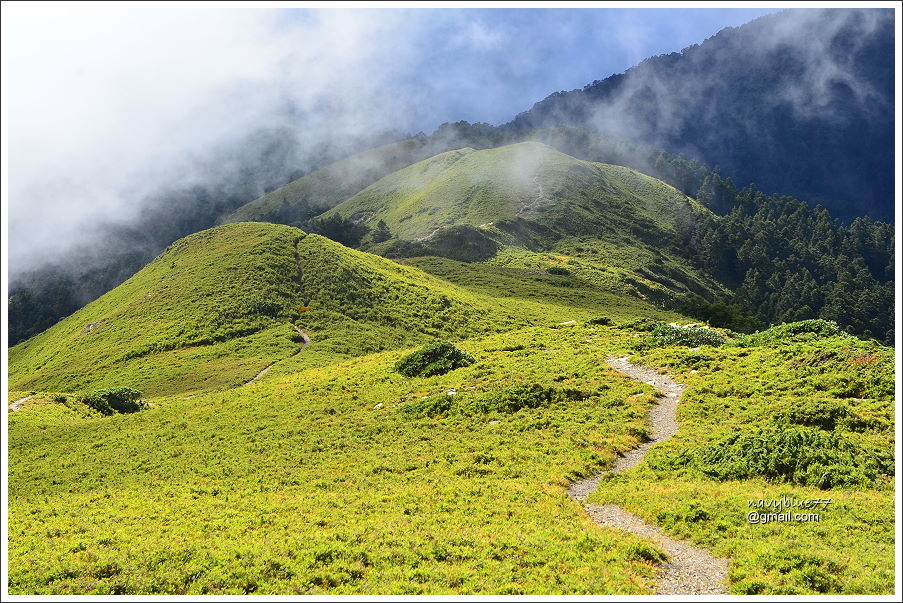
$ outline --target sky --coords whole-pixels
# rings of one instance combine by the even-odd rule
[[[505,123],[552,92],[573,89],[625,70],[645,58],[699,43],[726,26],[737,26],[777,9],[751,8],[723,9],[246,9],[175,5],[67,4],[6,3],[3,8],[3,84],[8,123],[8,188],[9,268],[11,276],[49,259],[63,257],[74,245],[85,242],[100,222],[129,222],[158,190],[233,178],[247,137],[262,128],[288,128],[302,147],[383,130],[429,133],[445,121]]]

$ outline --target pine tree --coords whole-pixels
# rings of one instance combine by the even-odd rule
[[[379,220],[375,229],[372,235],[372,239],[374,243],[378,243],[383,242],[389,240],[392,236],[391,232],[384,220]]]

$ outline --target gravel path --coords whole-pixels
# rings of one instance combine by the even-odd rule
[[[543,189],[538,176],[533,177],[533,183],[537,190],[531,200],[523,203],[516,215],[519,216],[523,216],[530,213],[534,213],[540,207],[554,203],[554,200],[547,198],[544,193]]]
[[[25,397],[18,399],[12,402],[9,406],[10,412],[14,412],[22,409],[24,403],[33,398],[33,394]]]
[[[302,338],[302,344],[296,351],[286,358],[294,357],[310,344],[311,340],[309,335],[296,326],[292,325],[294,329]],[[248,386],[260,379],[277,363],[275,361],[260,371],[255,377],[243,384],[243,386]]]
[[[728,560],[714,557],[707,551],[685,542],[672,539],[663,534],[659,527],[645,523],[642,519],[613,504],[599,505],[584,504],[587,513],[599,524],[627,531],[651,540],[668,553],[670,561],[662,565],[663,571],[656,594],[674,595],[728,594],[726,585]],[[658,404],[649,411],[651,438],[617,459],[611,471],[622,472],[637,465],[652,446],[673,436],[677,430],[676,412],[683,386],[649,368],[630,363],[627,356],[606,360],[610,366],[636,380],[652,385],[661,392]],[[597,489],[603,474],[571,484],[567,493],[575,500],[584,503],[587,497]]]

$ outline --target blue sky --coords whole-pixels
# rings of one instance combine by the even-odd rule
[[[264,9],[182,4],[62,3],[49,10],[37,3],[6,3],[3,21],[3,83],[9,114],[9,186],[10,266],[24,267],[32,258],[63,253],[101,221],[128,222],[137,218],[144,202],[163,188],[178,188],[237,178],[256,132],[277,131],[294,138],[300,150],[287,172],[306,168],[303,149],[316,151],[324,143],[379,131],[428,132],[445,121],[505,123],[554,91],[574,89],[624,70],[652,55],[673,52],[702,41],[726,26],[739,26],[774,9],[388,9]]]
[[[418,104],[405,114],[415,128],[429,131],[443,121],[484,121],[496,124],[505,122],[554,91],[573,89],[625,70],[650,56],[673,52],[702,41],[728,26],[737,26],[780,9],[756,8],[725,9],[592,8],[584,9],[432,9],[361,11],[378,21],[390,11],[394,15],[384,43],[371,58],[375,69],[392,74],[393,86],[404,95],[416,91],[430,91],[428,102]],[[287,21],[315,22],[317,10],[293,9],[286,11]],[[406,61],[391,62],[400,45],[414,48],[417,52],[404,54]]]

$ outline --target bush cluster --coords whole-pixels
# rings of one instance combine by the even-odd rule
[[[551,266],[546,270],[548,274],[563,276],[567,276],[571,274],[570,270],[566,268],[559,266]]]
[[[869,487],[882,477],[892,475],[894,470],[892,453],[861,447],[850,434],[801,426],[761,427],[755,431],[733,434],[712,445],[698,448],[681,455],[682,460],[673,459],[676,465],[694,466],[707,476],[720,480],[735,480],[761,477],[777,481],[784,481],[803,486],[814,486],[826,489],[839,486]]]
[[[427,377],[444,374],[458,368],[469,366],[475,362],[475,357],[461,350],[451,343],[446,341],[439,341],[428,345],[404,357],[395,364],[395,371],[407,377]]]
[[[717,331],[702,327],[684,327],[669,325],[660,325],[653,329],[650,336],[644,343],[644,347],[658,347],[670,345],[678,345],[690,347],[697,347],[705,345],[717,347],[726,343],[727,339]]]
[[[738,345],[743,347],[772,346],[788,341],[807,339],[818,339],[836,336],[848,336],[840,328],[836,322],[822,319],[812,319],[782,324],[745,336],[738,341]]]
[[[587,324],[606,326],[613,325],[612,321],[609,317],[605,316],[600,316],[587,321]]]
[[[142,392],[128,387],[116,387],[92,391],[81,395],[78,400],[93,409],[105,415],[112,415],[118,413],[133,413],[147,408],[147,403],[140,400]]]
[[[457,414],[469,416],[496,413],[512,414],[524,409],[532,409],[549,406],[561,402],[586,399],[589,395],[577,389],[546,387],[536,383],[525,385],[516,385],[500,391],[480,395],[458,394],[453,395],[445,393],[424,398],[404,405],[400,409],[406,414],[416,417],[433,417]]]

